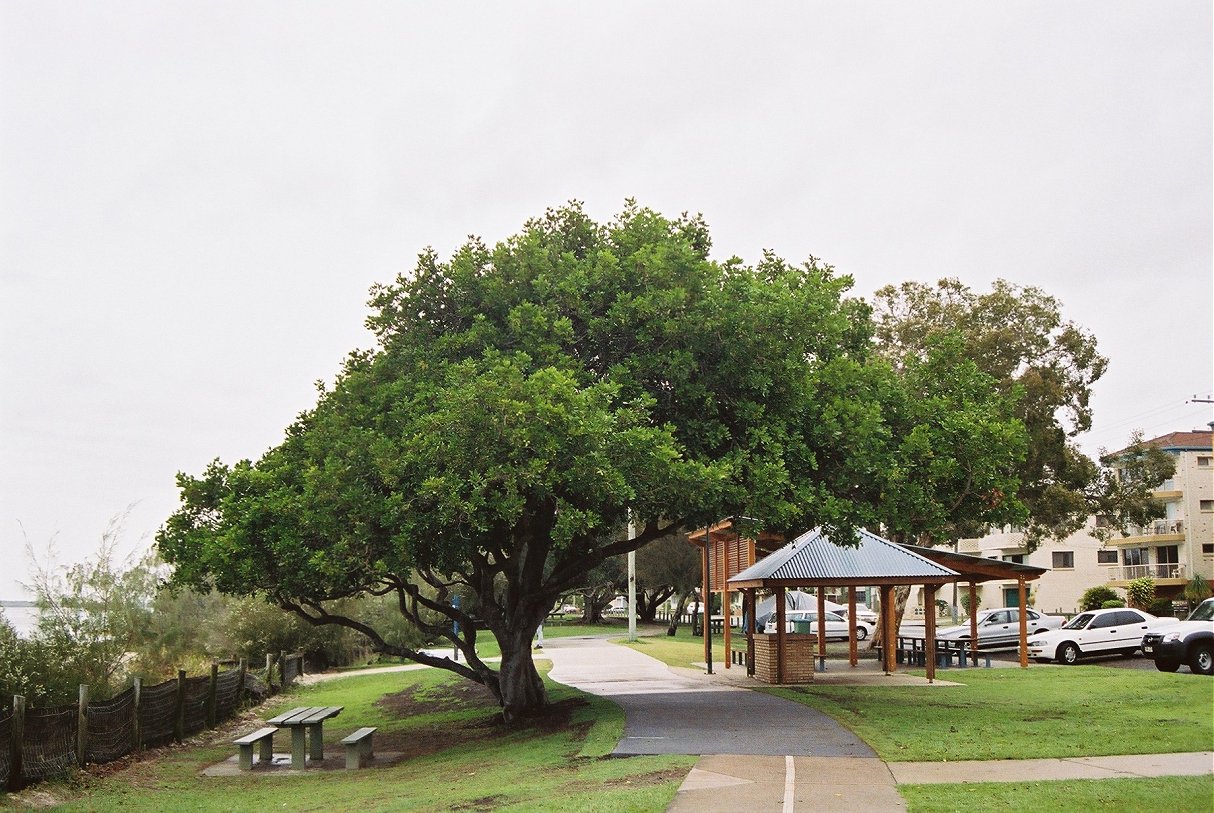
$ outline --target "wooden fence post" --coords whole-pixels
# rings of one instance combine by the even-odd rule
[[[284,650],[279,652],[278,661],[278,665],[280,681],[280,687],[283,691],[287,688],[286,673],[286,660],[288,653]]]
[[[142,679],[136,676],[133,680],[133,691],[134,719],[133,734],[134,738],[133,749],[134,753],[140,753],[142,749],[142,735],[141,712],[142,688]]]
[[[186,671],[180,668],[178,671],[176,697],[175,699],[174,730],[174,735],[177,742],[182,742],[184,739],[185,723],[185,691]]]
[[[247,669],[247,662],[245,658],[240,658],[238,664],[239,673],[237,686],[236,703],[237,708],[240,708],[244,699],[245,685],[245,681]]]
[[[76,760],[79,767],[84,768],[87,747],[88,731],[87,719],[88,720],[89,685],[80,683],[78,697],[77,739],[76,746]]]
[[[26,705],[24,696],[13,695],[13,714],[10,725],[10,742],[8,746],[10,750],[8,789],[13,791],[20,790],[23,785],[23,737],[25,710]]]
[[[268,652],[266,655],[266,680],[267,688],[272,694],[274,656]]]
[[[208,728],[215,728],[217,720],[217,700],[218,662],[213,660],[211,664],[207,703],[207,722]]]

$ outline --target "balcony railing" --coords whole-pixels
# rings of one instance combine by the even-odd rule
[[[1111,572],[1111,581],[1128,581],[1139,578],[1148,577],[1158,580],[1169,579],[1185,579],[1185,564],[1167,563],[1165,564],[1133,565],[1114,568]]]
[[[1165,520],[1156,521],[1148,525],[1140,527],[1132,527],[1127,529],[1131,537],[1166,535],[1184,534],[1184,519],[1178,519],[1169,521]]]

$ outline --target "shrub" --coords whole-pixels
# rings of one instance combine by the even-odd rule
[[[1119,599],[1111,599],[1104,602],[1100,605],[1099,609],[1107,609],[1122,608],[1126,606],[1124,601],[1118,598]],[[1098,609],[1096,608],[1088,608],[1091,609]]]
[[[1208,580],[1200,574],[1196,574],[1192,580],[1187,583],[1184,589],[1184,596],[1191,605],[1195,605],[1208,598],[1214,593]]]
[[[1083,593],[1079,602],[1079,611],[1087,611],[1104,607],[1106,602],[1115,601],[1120,602],[1114,606],[1124,606],[1118,594],[1110,587],[1102,585],[1090,588]]]
[[[1131,581],[1126,589],[1127,599],[1130,606],[1145,610],[1150,607],[1156,598],[1155,583],[1151,577],[1145,576]]]
[[[973,608],[970,605],[970,593],[968,590],[960,591],[959,601],[968,616],[972,616],[981,606],[981,595],[976,593],[974,597],[975,599]]]
[[[1168,617],[1176,615],[1171,600],[1167,598],[1157,598],[1146,610],[1151,614],[1160,617]]]

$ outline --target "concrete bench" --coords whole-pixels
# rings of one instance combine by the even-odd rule
[[[239,750],[239,768],[243,770],[251,770],[253,765],[253,753],[254,745],[260,744],[259,751],[259,761],[266,763],[272,762],[273,756],[273,747],[272,738],[278,729],[272,726],[263,728],[234,740]]]
[[[372,736],[377,729],[373,727],[365,727],[357,730],[340,741],[346,748],[346,769],[356,769],[362,767],[374,757],[372,743]]]

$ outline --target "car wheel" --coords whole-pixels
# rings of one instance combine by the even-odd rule
[[[1195,646],[1192,651],[1189,664],[1192,671],[1199,674],[1206,675],[1214,675],[1214,650],[1210,643],[1203,643]]]
[[[1155,665],[1158,671],[1173,673],[1178,671],[1180,665],[1179,662],[1156,660]]]
[[[1072,642],[1065,642],[1057,649],[1057,660],[1068,665],[1073,665],[1077,663],[1080,655],[1080,651],[1077,645]]]
[[[856,636],[857,640],[864,640],[868,637],[868,632],[866,628],[858,626],[856,629]]]

